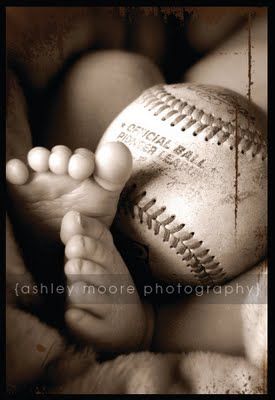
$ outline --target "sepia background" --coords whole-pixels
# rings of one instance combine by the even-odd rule
[[[24,160],[29,149],[36,145],[57,145],[60,132],[66,132],[66,145],[73,147],[88,147],[94,150],[101,136],[114,117],[146,88],[162,81],[169,83],[195,82],[225,86],[247,97],[267,112],[267,8],[202,7],[192,8],[171,7],[7,7],[6,12],[7,89],[7,158],[16,157]],[[48,311],[41,317],[41,305],[29,305],[14,299],[9,290],[9,283],[15,272],[28,274],[30,281],[36,273],[30,264],[37,264],[33,254],[28,255],[25,233],[15,226],[12,208],[8,203],[7,238],[7,380],[9,392],[100,393],[260,393],[266,392],[266,307],[241,310],[241,305],[226,308],[228,324],[245,314],[244,323],[261,333],[255,338],[249,337],[241,349],[237,339],[229,336],[213,347],[200,332],[200,325],[212,321],[214,330],[221,329],[215,325],[213,316],[221,320],[226,311],[202,302],[188,311],[197,318],[193,328],[203,344],[193,352],[195,343],[187,331],[185,338],[187,355],[142,353],[125,356],[106,362],[96,360],[97,355],[90,349],[67,348],[59,331],[59,318],[63,305],[54,299],[44,308]],[[147,66],[138,56],[144,56],[155,65],[155,73],[146,80],[139,80],[140,69]],[[76,145],[74,138],[80,126],[83,134]],[[130,70],[128,53],[137,55]],[[47,266],[43,276],[54,274],[56,270]],[[82,107],[76,113],[79,91],[80,86]],[[75,71],[80,71],[81,80],[75,84]],[[257,271],[266,271],[266,264],[261,264]],[[255,353],[254,342],[263,356]],[[105,68],[111,61],[114,69]],[[129,78],[126,86],[125,75]]]

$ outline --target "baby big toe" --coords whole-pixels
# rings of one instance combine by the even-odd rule
[[[105,189],[111,191],[121,191],[131,174],[132,170],[132,156],[130,151],[123,143],[119,142],[106,142],[99,146],[95,154],[95,165],[94,178],[99,185]]]
[[[7,162],[6,167],[6,178],[9,183],[16,185],[24,185],[28,180],[29,176],[29,172],[27,166],[21,160],[17,159],[12,159]]]
[[[92,237],[95,239],[100,239],[110,246],[113,243],[111,234],[104,224],[95,218],[85,216],[78,212],[73,210],[66,213],[63,218],[61,223],[60,238],[65,245],[71,237],[79,234]]]
[[[98,283],[92,282],[87,282],[79,276],[79,280],[74,282],[70,283],[68,292],[67,301],[69,307],[76,307],[90,312],[99,317],[104,317],[107,313],[109,309],[110,305],[108,303],[108,297],[105,292],[100,293],[98,290]]]

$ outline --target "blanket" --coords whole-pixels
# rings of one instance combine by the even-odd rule
[[[249,292],[240,306],[242,322],[243,354],[235,355],[210,351],[187,351],[175,353],[168,352],[160,353],[149,351],[121,355],[105,361],[99,359],[91,347],[81,348],[68,344],[60,332],[41,321],[38,317],[19,307],[9,289],[13,283],[11,278],[17,272],[17,278],[24,273],[18,248],[14,240],[7,240],[7,265],[13,266],[13,271],[7,271],[8,298],[6,314],[7,339],[6,368],[8,392],[32,391],[36,393],[89,394],[229,394],[246,394],[267,393],[267,306],[266,299],[267,277],[267,262],[263,261],[246,273],[245,280],[249,281],[250,276],[256,278],[258,290]],[[8,222],[7,223],[8,234],[12,232]]]

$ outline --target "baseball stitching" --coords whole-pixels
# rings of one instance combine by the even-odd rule
[[[236,145],[236,128],[234,123],[225,121],[216,117],[212,114],[208,114],[204,111],[193,105],[188,104],[187,102],[177,98],[168,92],[163,85],[158,85],[142,93],[138,100],[149,111],[154,111],[153,115],[157,117],[162,113],[161,121],[165,121],[173,116],[174,118],[170,124],[171,128],[181,123],[181,132],[193,126],[193,136],[197,136],[200,134],[205,134],[205,141],[211,140],[213,137],[217,137],[217,145],[221,145],[228,141],[230,150],[233,150]],[[239,139],[238,144],[241,153],[246,154],[251,150],[252,157],[261,156],[263,161],[266,157],[266,146],[263,142],[259,131],[248,127],[238,126],[238,135]],[[166,115],[162,114],[166,110]],[[246,134],[250,132],[250,137]]]
[[[261,135],[259,131],[250,127],[238,126],[239,137],[236,139],[236,127],[234,123],[225,121],[221,118],[218,118],[191,104],[176,97],[168,92],[163,85],[158,85],[146,91],[136,100],[141,104],[149,111],[153,111],[153,115],[164,121],[173,117],[170,126],[173,127],[181,123],[181,131],[183,132],[192,126],[194,137],[204,133],[205,142],[217,137],[217,145],[221,145],[226,142],[229,144],[229,149],[232,150],[238,146],[242,154],[247,154],[250,150],[253,158],[259,156],[263,161],[266,157],[266,145],[262,141]],[[174,215],[167,216],[165,220],[160,219],[165,211],[166,207],[153,208],[156,204],[156,199],[148,198],[145,191],[137,195],[135,190],[137,186],[133,183],[132,187],[124,191],[120,201],[119,212],[123,212],[127,215],[130,211],[132,218],[138,217],[141,224],[145,223],[148,229],[153,231],[155,235],[162,235],[162,241],[170,243],[170,248],[176,250],[176,254],[184,261],[198,279],[201,284],[208,285],[221,284],[226,280],[227,276],[225,271],[216,257],[210,254],[210,250],[203,246],[203,242],[194,238],[194,232],[189,232],[184,229],[185,225],[183,223],[177,225],[172,228],[168,227],[169,223],[175,222],[176,216]],[[129,196],[135,192],[134,199]]]
[[[137,185],[133,184],[132,186],[123,192],[119,206],[119,213],[124,212],[125,215],[130,214],[132,218],[138,217],[140,224],[146,224],[148,229],[153,231],[155,235],[161,235],[163,242],[170,242],[170,248],[175,250],[177,255],[184,261],[201,283],[205,285],[213,285],[226,280],[226,274],[220,264],[210,252],[210,250],[205,248],[202,241],[194,239],[194,232],[187,231],[184,224],[178,224],[171,228],[166,225],[176,221],[176,215],[167,216],[165,220],[160,219],[166,209],[165,207],[153,208],[156,204],[156,199],[148,198],[145,191],[137,194],[136,189]]]

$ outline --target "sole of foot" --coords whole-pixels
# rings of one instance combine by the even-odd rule
[[[29,151],[26,163],[18,159],[10,159],[6,165],[6,176],[9,193],[11,197],[14,214],[27,226],[37,232],[57,238],[59,234],[61,220],[67,211],[74,210],[90,217],[97,217],[108,226],[112,223],[120,194],[131,173],[132,165],[131,153],[126,146],[119,142],[109,142],[99,147],[95,153],[82,147],[72,152],[68,147],[61,145],[55,146],[51,150],[41,147],[35,147]]]
[[[65,316],[68,326],[77,339],[85,343],[92,344],[97,350],[112,351],[126,351],[137,350],[142,344],[147,329],[146,314],[128,269],[114,245],[111,233],[107,227],[97,219],[84,216],[77,212],[71,211],[66,214],[62,220],[60,237],[65,246],[65,256],[67,261],[65,265],[65,272],[68,287],[67,296],[68,307]]]

